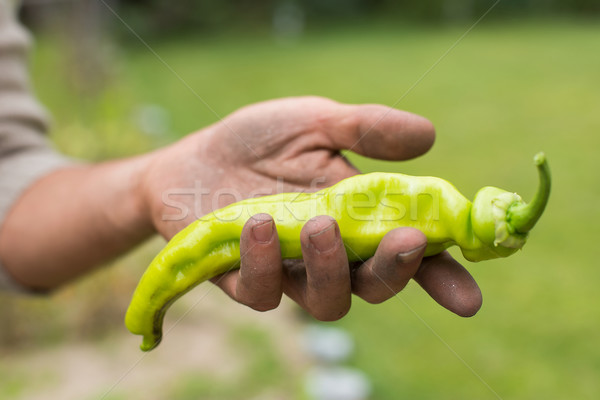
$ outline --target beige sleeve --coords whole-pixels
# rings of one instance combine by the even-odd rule
[[[27,64],[27,55],[30,44],[30,39],[27,33],[16,21],[12,0],[0,0],[0,229],[7,214],[13,204],[28,186],[38,179],[56,169],[68,165],[70,161],[53,150],[49,145],[45,136],[47,129],[47,115],[32,94],[29,83]],[[17,285],[2,267],[0,253],[0,289],[19,289]]]

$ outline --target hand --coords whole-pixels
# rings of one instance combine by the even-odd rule
[[[241,268],[213,279],[230,297],[258,311],[265,311],[277,308],[284,292],[317,319],[327,321],[336,320],[344,316],[350,308],[352,292],[370,303],[380,303],[390,298],[403,289],[412,277],[440,304],[460,316],[473,316],[481,306],[481,292],[471,275],[446,252],[436,256],[422,258],[427,243],[424,234],[414,228],[398,228],[389,232],[380,243],[375,256],[364,262],[350,267],[336,221],[327,216],[314,217],[305,224],[301,233],[303,260],[286,260],[282,263],[275,225],[270,215],[260,213],[248,221],[243,230],[240,244]]]
[[[377,105],[345,105],[323,98],[307,97],[275,100],[244,107],[221,121],[156,153],[142,183],[155,228],[168,239],[197,218],[215,209],[248,197],[284,192],[317,190],[360,172],[339,153],[343,149],[349,149],[365,156],[388,160],[404,160],[423,154],[433,145],[434,129],[430,122],[419,116]],[[466,316],[475,314],[481,305],[481,292],[468,272],[447,254],[422,259],[426,241],[424,235],[416,229],[399,228],[388,233],[380,244],[375,256],[359,266],[349,266],[337,225],[331,218],[324,216],[313,218],[303,228],[301,237],[304,261],[282,263],[275,225],[268,215],[259,215],[247,222],[241,240],[241,268],[212,280],[233,298],[255,309],[263,311],[277,307],[284,292],[318,319],[331,320],[340,318],[348,311],[352,292],[368,301],[378,303],[400,291],[412,277],[439,303],[457,314]],[[178,201],[178,206],[165,204],[165,193],[169,202]]]

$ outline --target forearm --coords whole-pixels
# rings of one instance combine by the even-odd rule
[[[50,289],[88,272],[96,266],[130,249],[151,235],[154,231],[150,216],[144,201],[141,177],[151,156],[146,156],[94,165],[73,166],[56,171],[34,183],[18,200],[9,213],[0,232],[0,256],[3,265],[16,281],[27,287],[35,289]]]

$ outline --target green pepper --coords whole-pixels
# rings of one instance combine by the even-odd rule
[[[484,187],[476,195],[472,203],[447,181],[434,177],[419,177],[393,173],[372,173],[350,177],[330,187],[314,193],[286,193],[241,201],[215,211],[199,219],[177,234],[155,258],[142,277],[136,289],[126,315],[126,326],[132,333],[143,335],[142,350],[149,351],[158,345],[162,337],[163,318],[169,306],[180,297],[200,283],[239,266],[240,256],[239,242],[243,226],[250,217],[259,213],[267,213],[272,216],[277,227],[282,257],[289,259],[302,258],[300,232],[304,223],[316,215],[328,215],[336,219],[350,261],[360,261],[372,256],[386,233],[397,227],[412,227],[421,230],[429,240],[424,256],[436,255],[453,245],[459,246],[465,258],[474,262],[511,255],[524,246],[528,234],[540,217],[548,201],[550,190],[550,174],[544,153],[539,153],[533,158],[539,173],[539,187],[531,203],[527,204],[516,194],[493,187]]]

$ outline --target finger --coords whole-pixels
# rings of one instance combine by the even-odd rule
[[[239,270],[234,270],[216,276],[210,279],[211,282],[217,286],[230,297],[236,301],[236,290],[237,282],[239,275]]]
[[[282,270],[280,246],[272,216],[265,214],[258,214],[249,219],[243,228],[240,243],[241,265],[236,290],[236,300],[258,311],[264,311],[274,309],[279,305],[282,294]]]
[[[434,300],[447,309],[463,317],[469,317],[475,315],[482,305],[482,294],[476,282],[466,269],[450,256],[447,251],[435,256],[424,258],[422,263],[414,278],[421,286]]]
[[[348,149],[368,157],[389,160],[403,160],[413,158],[423,154],[431,148],[435,139],[435,130],[432,123],[422,116],[380,105],[339,105],[336,109],[331,111],[331,118],[323,120],[325,131],[336,149]]]
[[[370,303],[380,303],[392,297],[403,289],[419,268],[427,243],[427,239],[423,233],[413,228],[397,228],[387,233],[380,243],[374,256],[368,260],[364,264],[353,271],[352,288],[354,293]]]
[[[318,216],[308,221],[304,226],[301,232],[302,251],[306,269],[306,286],[304,304],[308,311],[316,318],[323,321],[332,321],[341,318],[348,312],[351,302],[351,288],[350,273],[347,256],[341,238],[338,225],[334,219],[328,216]]]
[[[249,219],[246,223],[242,231],[240,242],[241,265],[239,271],[235,271],[222,276],[217,283],[224,291],[237,301],[258,311],[265,311],[273,309],[279,305],[282,294],[282,276],[281,253],[275,225],[271,216],[267,214],[258,214]]]

